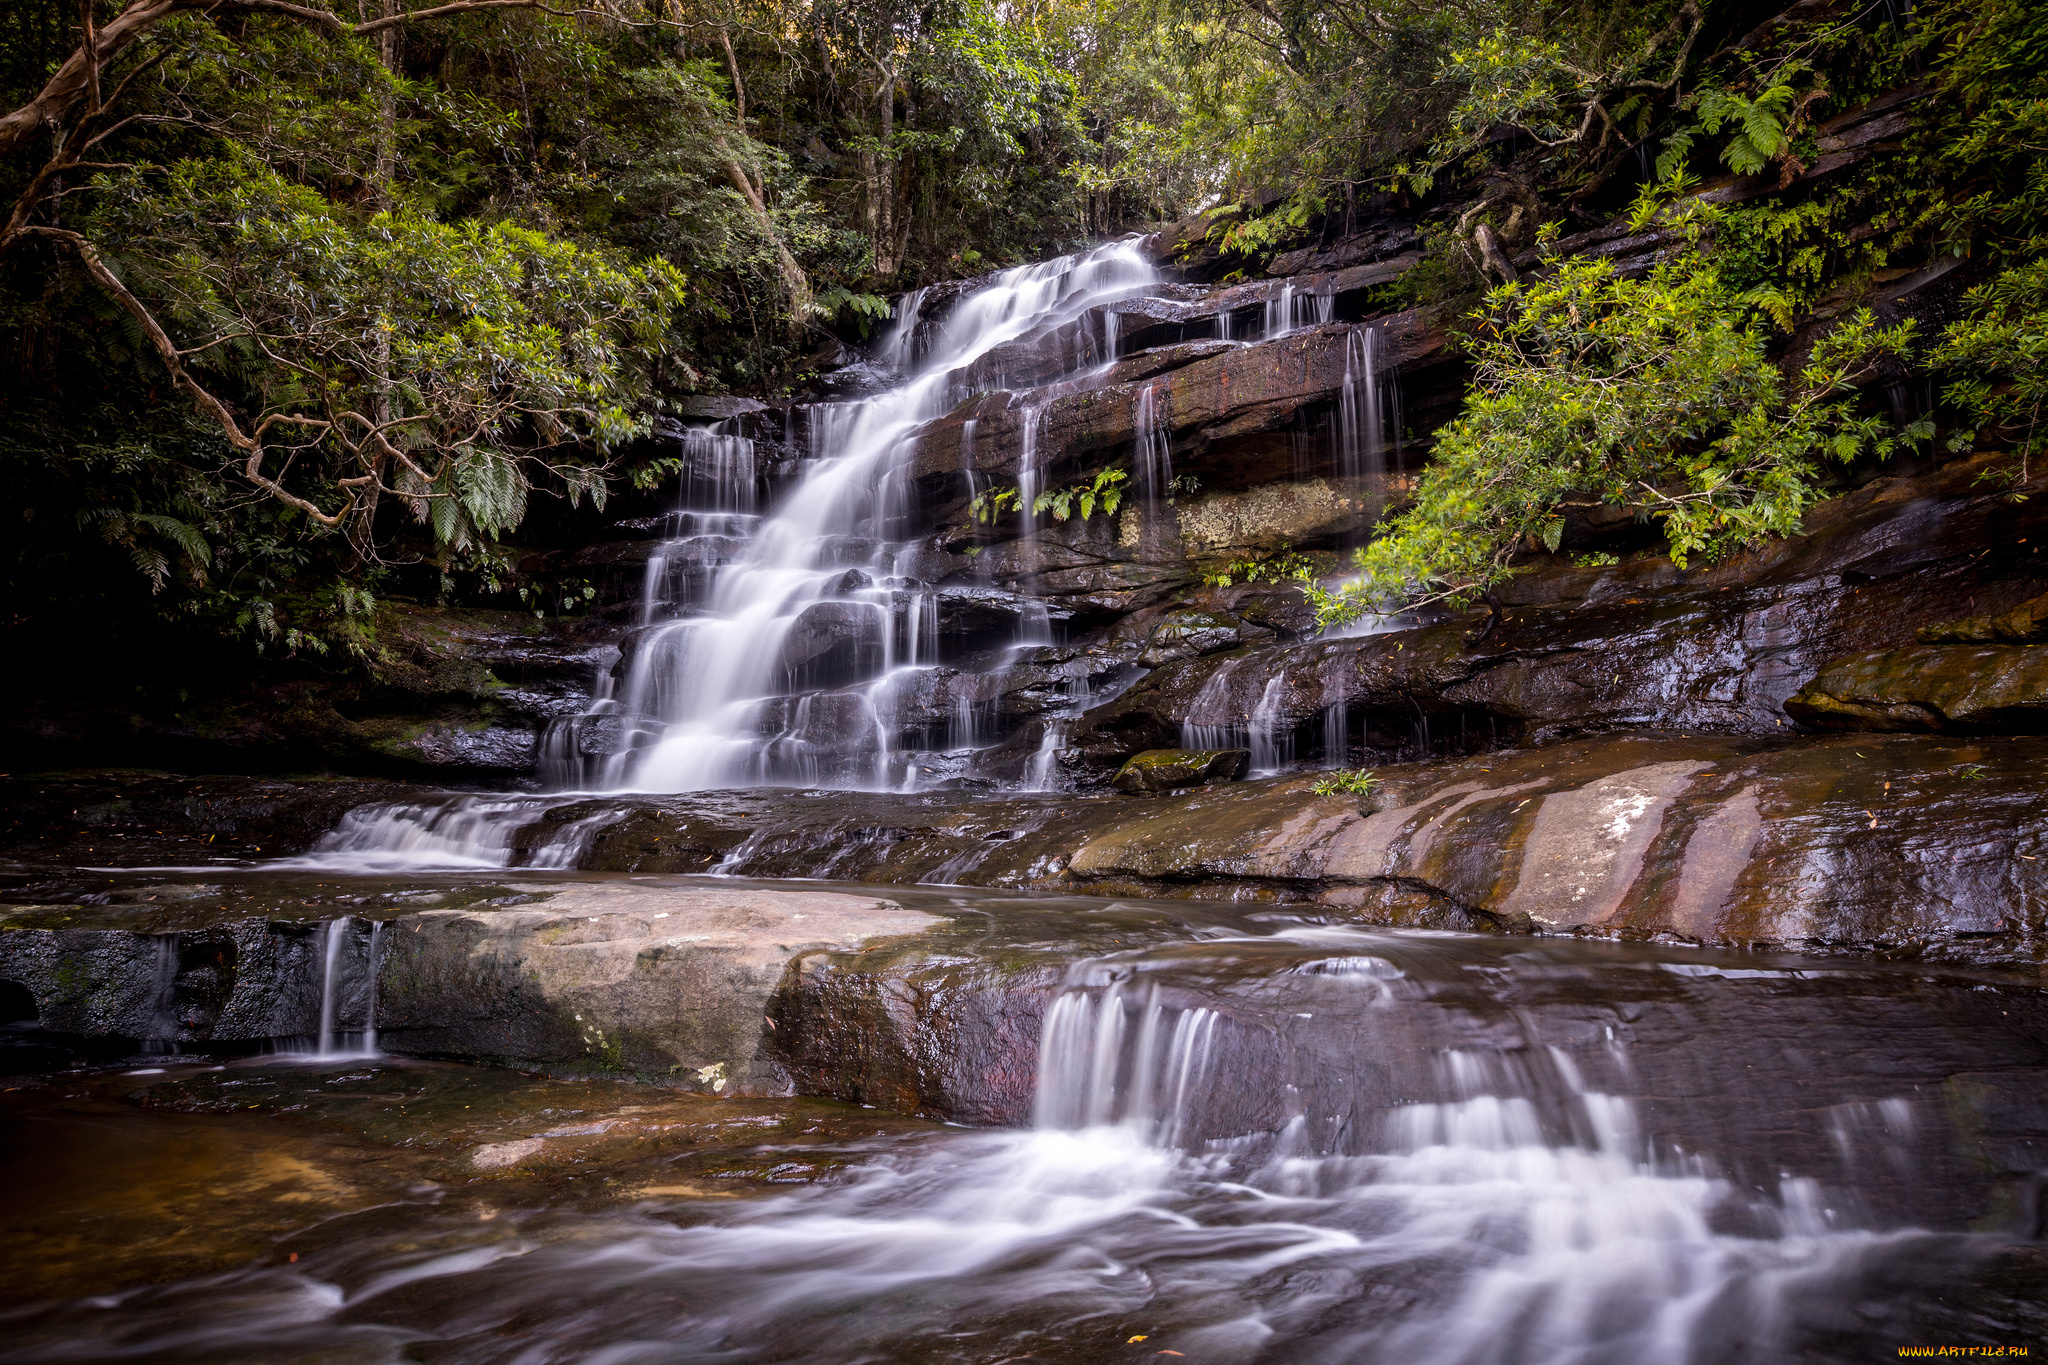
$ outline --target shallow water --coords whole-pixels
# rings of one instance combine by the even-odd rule
[[[121,1071],[84,1072],[0,1094],[8,1256],[0,1361],[967,1362],[1176,1359],[1223,1362],[1724,1362],[1894,1359],[1899,1345],[2039,1343],[2048,1322],[2041,1200],[2048,1073],[2039,991],[1967,973],[1624,945],[1368,931],[1267,910],[929,892],[902,897],[958,913],[957,962],[1036,951],[1067,963],[1040,1026],[1033,1127],[974,1131],[817,1100],[728,1100],[439,1062],[145,1059]],[[269,898],[380,914],[423,903],[520,901],[546,893],[547,879],[418,885],[260,877],[183,904],[201,920]]]

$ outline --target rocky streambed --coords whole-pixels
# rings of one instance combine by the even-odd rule
[[[2048,1323],[2038,1291],[2048,1108],[2048,1002],[2032,969],[1359,926],[1339,907],[743,881],[645,873],[388,875],[221,870],[105,873],[93,904],[15,908],[0,935],[0,971],[17,1011],[32,997],[46,1050],[121,1031],[156,1049],[0,1095],[14,1246],[35,1249],[33,1270],[11,1277],[8,1358],[401,1359],[1102,1360],[1138,1344],[1207,1360],[1476,1359],[1513,1324],[1533,1361],[1610,1347],[1714,1361],[1852,1359],[1905,1342],[2028,1342]]]

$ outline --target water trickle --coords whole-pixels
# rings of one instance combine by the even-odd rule
[[[176,1013],[176,979],[179,962],[179,937],[175,932],[152,935],[153,969],[150,1014],[150,1036],[144,1040],[144,1050],[151,1054],[167,1054],[175,1052],[179,1024]]]
[[[1058,749],[1063,742],[1070,722],[1062,717],[1046,720],[1038,749],[1027,764],[1021,790],[1036,792],[1048,791],[1054,787],[1055,767]]]
[[[1344,369],[1338,409],[1337,476],[1354,483],[1367,498],[1369,515],[1362,519],[1368,528],[1386,502],[1387,450],[1380,378],[1377,372],[1377,333],[1368,326],[1356,327],[1346,336]]]
[[[342,950],[348,930],[348,920],[336,919],[325,925],[317,1055],[324,1057],[335,1056],[335,1017],[338,1001],[338,980]]]
[[[1139,491],[1144,501],[1149,526],[1158,502],[1171,496],[1173,481],[1171,419],[1159,400],[1162,383],[1154,382],[1141,385],[1134,398],[1133,417],[1134,441],[1134,461]]]
[[[1143,990],[1140,1004],[1119,983],[1099,993],[1068,990],[1048,1006],[1042,1030],[1034,1114],[1037,1128],[1053,1130],[1127,1124],[1149,1144],[1170,1148],[1180,1147],[1190,1108],[1208,1079],[1217,1015],[1207,1008],[1176,1009],[1162,1004],[1156,985]],[[1135,1004],[1135,1028],[1128,1016]]]
[[[372,1056],[379,1053],[378,1013],[379,997],[379,981],[382,963],[385,921],[372,921],[370,932],[366,967],[367,977],[367,999],[365,1029],[363,1035],[363,1050]]]
[[[1268,340],[1280,338],[1296,330],[1296,290],[1291,281],[1283,284],[1278,294],[1268,299],[1265,305],[1263,319],[1263,336]]]
[[[325,923],[322,936],[320,1009],[314,1057],[327,1060],[378,1056],[376,1024],[376,977],[381,964],[382,924],[374,921],[367,936],[357,934],[355,920],[344,916]],[[350,949],[359,939],[365,943],[358,977],[366,1026],[360,1031],[347,1031],[341,1022],[351,984]]]

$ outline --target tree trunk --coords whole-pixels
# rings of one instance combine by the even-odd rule
[[[895,275],[898,265],[898,251],[895,227],[895,163],[887,153],[894,129],[896,75],[893,61],[883,69],[878,88],[879,116],[878,122],[880,147],[871,181],[871,207],[872,236],[877,274],[885,277]]]
[[[367,444],[364,472],[371,475],[358,506],[358,513],[350,528],[350,541],[359,559],[366,562],[375,558],[374,522],[383,478],[382,435],[392,420],[391,384],[391,331],[380,326],[373,342],[371,360],[371,418],[379,434]],[[371,190],[373,208],[389,213],[394,205],[396,109],[395,92],[387,82],[380,95]],[[399,30],[395,25],[380,29],[375,36],[379,60],[389,80],[396,80]],[[398,13],[398,0],[381,0],[381,18],[389,20]],[[391,300],[386,296],[383,304],[388,311]]]
[[[727,163],[728,176],[747,202],[776,252],[779,270],[790,297],[790,333],[793,338],[802,332],[811,306],[813,295],[806,275],[779,235],[763,198],[738,160],[730,158]]]

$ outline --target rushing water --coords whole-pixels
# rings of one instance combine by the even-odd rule
[[[946,412],[968,392],[966,371],[996,347],[1153,286],[1158,277],[1133,243],[1002,272],[959,302],[939,324],[920,328],[920,297],[912,295],[882,354],[915,373],[898,387],[869,399],[813,406],[808,413],[812,453],[796,486],[746,533],[696,601],[679,602],[659,585],[651,566],[644,621],[613,708],[644,729],[648,740],[606,760],[595,786],[661,792],[767,785],[892,788],[913,779],[917,765],[892,750],[898,724],[890,701],[903,673],[934,668],[939,645],[934,589],[903,571],[916,510],[907,464],[917,428]],[[730,478],[752,486],[753,468],[729,457]],[[707,480],[706,498],[717,498],[715,477]],[[695,514],[730,510],[691,504]]]
[[[583,1362],[1085,1362],[1172,1353],[1196,1362],[1502,1364],[1876,1360],[1936,1329],[1996,1337],[2005,1307],[1982,1286],[2011,1243],[1926,1214],[1952,1195],[1956,1171],[1991,1156],[1998,1133],[1962,1134],[1955,1106],[1918,1083],[1946,1063],[1907,1059],[1895,1077],[1846,1055],[1827,1075],[1788,1074],[1769,1030],[1673,1043],[1673,1020],[1706,1030],[1784,989],[1786,1026],[1897,1029],[1891,1006],[1928,1007],[1909,980],[1829,983],[1794,965],[1685,960],[1567,944],[1522,952],[1459,936],[1394,935],[1282,923],[1263,932],[1221,931],[1073,961],[1043,1012],[1032,1125],[1024,1130],[905,1134],[788,1193],[724,1200],[662,1184],[628,1207],[592,1210],[539,1189],[423,1185],[397,1202],[318,1225],[257,1267],[12,1310],[0,1360]],[[1975,1041],[1986,1077],[2026,1055],[2039,1088],[2038,1046],[2013,1036]],[[361,1099],[403,1101],[415,1087],[401,1075],[349,1074]],[[626,1120],[567,1123],[546,1108],[531,1148]],[[782,1160],[739,1135],[727,1163]]]
[[[911,791],[953,775],[994,742],[983,678],[1056,641],[1043,604],[1022,602],[1008,647],[948,658],[937,587],[913,575],[922,525],[911,475],[916,433],[990,380],[984,360],[1005,343],[1066,328],[1085,367],[1114,352],[1113,333],[1097,342],[1084,313],[1157,287],[1159,276],[1132,241],[997,273],[935,322],[921,317],[925,290],[906,296],[878,356],[906,377],[877,396],[807,408],[808,455],[794,484],[765,512],[751,442],[717,427],[683,436],[681,504],[645,570],[639,618],[616,682],[610,666],[594,680],[586,711],[557,721],[539,742],[538,776],[556,791],[669,793],[766,786]],[[352,813],[298,865],[368,871],[518,866],[571,867],[603,816],[528,848],[514,842],[548,805],[521,797],[473,797],[370,807]],[[1138,391],[1137,498],[1153,536],[1172,482],[1171,454],[1148,387]],[[1018,484],[1027,563],[1044,474],[1034,445],[1046,389],[1023,415]],[[1013,788],[1049,788],[1064,719],[1049,719]],[[1068,713],[1090,700],[1076,693]]]

